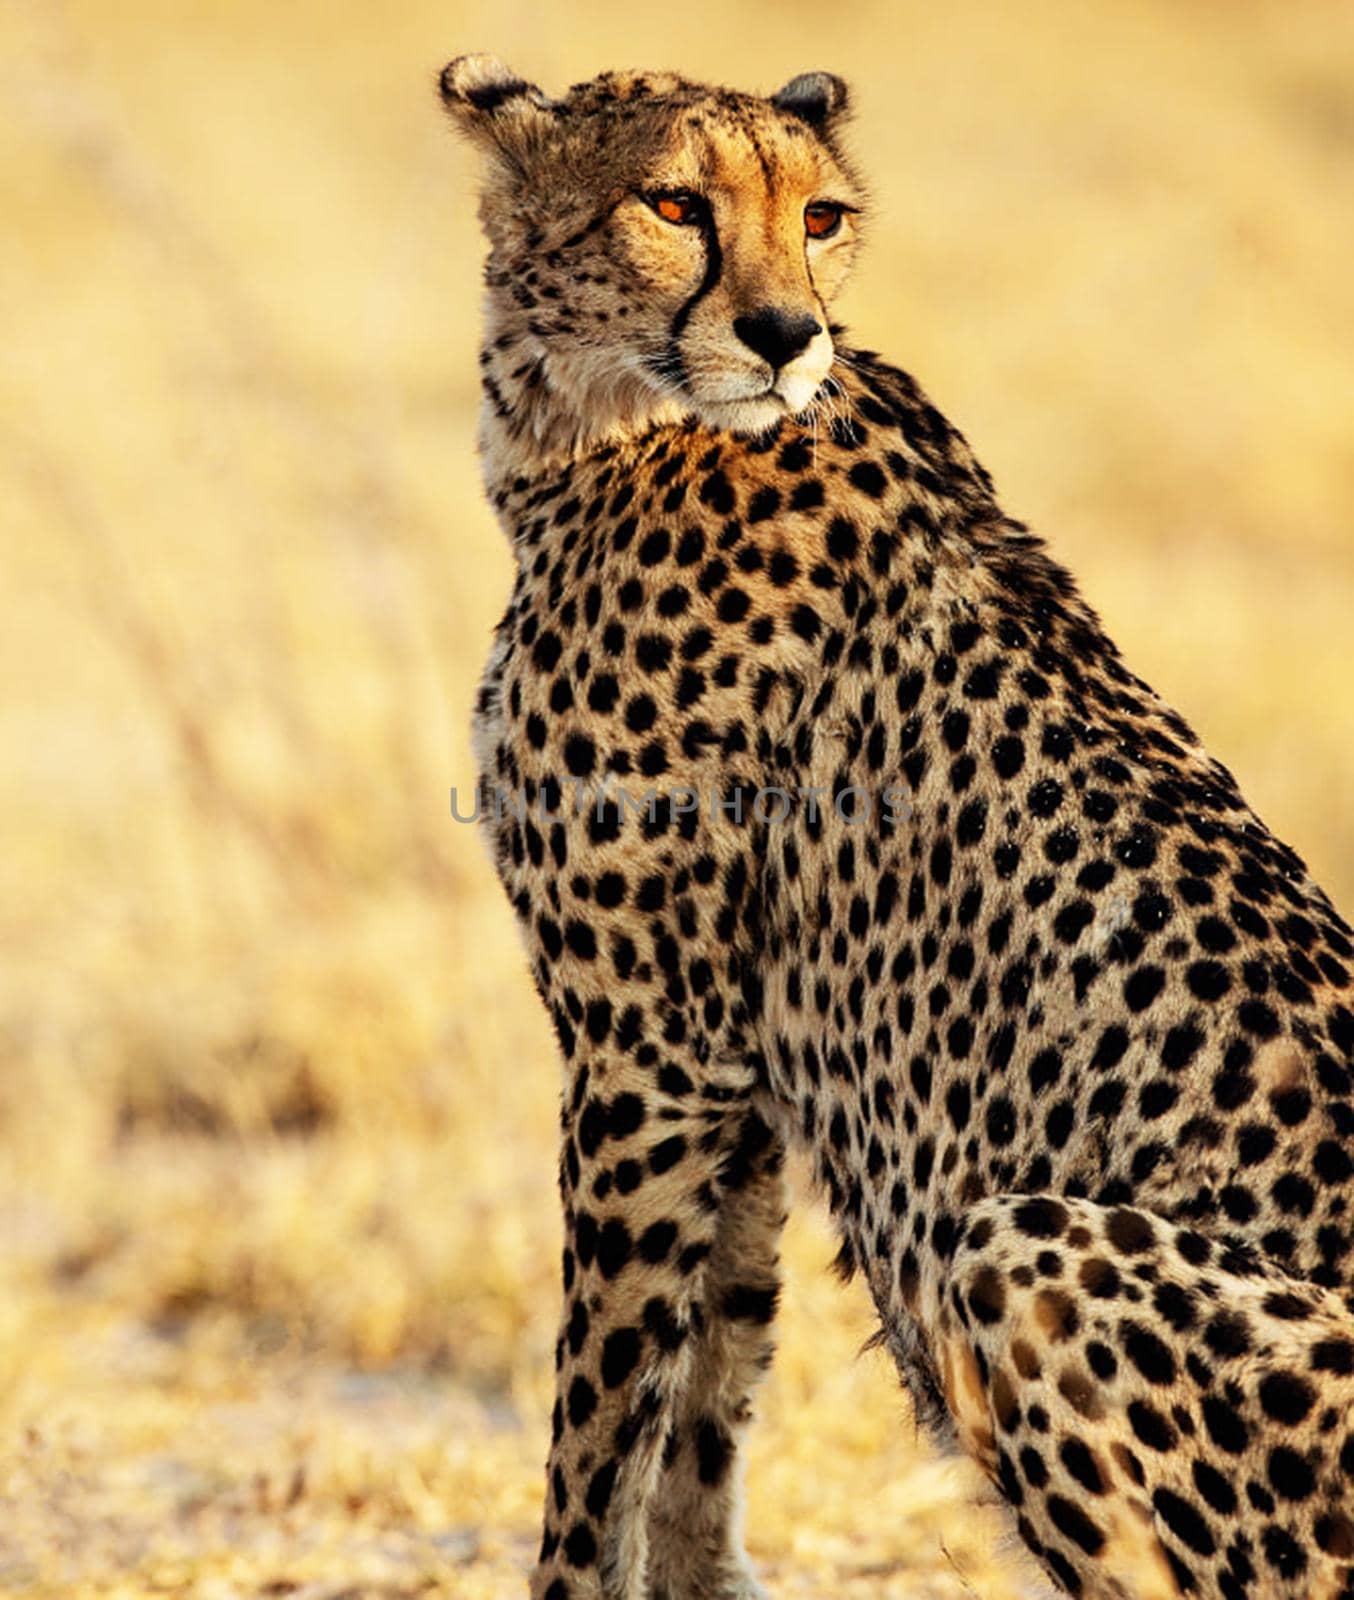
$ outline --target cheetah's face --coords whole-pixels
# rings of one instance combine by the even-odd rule
[[[492,246],[487,272],[490,326],[499,349],[520,355],[520,364],[580,418],[610,417],[629,425],[694,413],[713,426],[757,432],[809,406],[828,381],[834,354],[827,309],[844,281],[856,240],[862,195],[835,145],[834,130],[845,109],[846,86],[825,73],[805,74],[768,99],[706,89],[668,75],[605,74],[553,102],[489,56],[459,57],[442,75],[442,94],[457,120],[492,157],[480,211]]]

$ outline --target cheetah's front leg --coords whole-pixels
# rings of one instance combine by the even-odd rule
[[[532,1590],[536,1600],[640,1600],[646,1592],[650,1516],[664,1441],[679,1423],[678,1397],[688,1380],[707,1315],[711,1257],[719,1248],[722,1220],[748,1173],[747,1152],[761,1146],[767,1130],[741,1093],[711,1082],[670,1094],[656,1088],[654,1068],[638,1066],[633,1056],[600,1053],[574,1069],[584,1089],[566,1109],[561,1179],[565,1207],[564,1300],[542,1548]],[[679,1538],[699,1496],[682,1489],[658,1522],[665,1536]],[[706,1537],[715,1519],[702,1518],[698,1537]]]
[[[648,1588],[652,1600],[749,1600],[764,1593],[748,1565],[741,1539],[741,1464],[737,1458],[739,1436],[750,1419],[751,1392],[771,1361],[773,1345],[770,1329],[779,1295],[779,1240],[785,1217],[782,1143],[757,1116],[746,1118],[739,1144],[724,1167],[724,1199],[711,1256],[706,1267],[699,1328],[693,1335],[686,1378],[676,1399],[649,1518]]]

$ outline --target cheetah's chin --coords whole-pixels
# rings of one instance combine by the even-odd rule
[[[756,434],[765,432],[778,424],[787,414],[790,408],[782,397],[769,389],[760,395],[736,400],[703,401],[699,407],[699,416],[709,427],[738,433]]]
[[[719,429],[748,434],[764,433],[789,416],[800,416],[811,407],[821,388],[821,381],[807,376],[781,373],[774,385],[747,397],[723,399],[704,399],[699,402],[699,413],[706,424]]]
[[[822,386],[823,380],[806,376],[781,374],[771,393],[783,403],[785,410],[792,415],[799,415],[810,407]]]

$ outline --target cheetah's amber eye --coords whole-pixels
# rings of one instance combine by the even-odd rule
[[[805,207],[804,218],[806,232],[809,237],[820,239],[830,237],[838,231],[845,210],[844,206],[830,202],[813,202]]]
[[[699,221],[703,213],[703,204],[698,196],[686,191],[662,191],[645,196],[649,204],[665,220],[678,225],[692,224]]]

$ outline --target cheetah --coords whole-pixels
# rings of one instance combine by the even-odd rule
[[[849,91],[834,75],[810,71],[766,99],[656,72],[608,72],[554,100],[489,56],[462,56],[441,73],[444,105],[485,157],[481,217],[488,239],[480,444],[487,492],[516,557],[516,579],[475,705],[483,823],[564,1060],[559,1175],[564,1220],[563,1305],[536,1600],[748,1600],[762,1592],[741,1548],[739,1442],[772,1351],[787,1148],[803,1148],[835,1220],[843,1274],[862,1274],[919,1419],[982,1466],[1056,1588],[1078,1596],[1354,1596],[1354,936],[1292,850],[1271,835],[1183,720],[1129,670],[1065,570],[999,505],[987,472],[910,376],[848,342],[829,314],[861,235],[867,200],[842,143]]]

